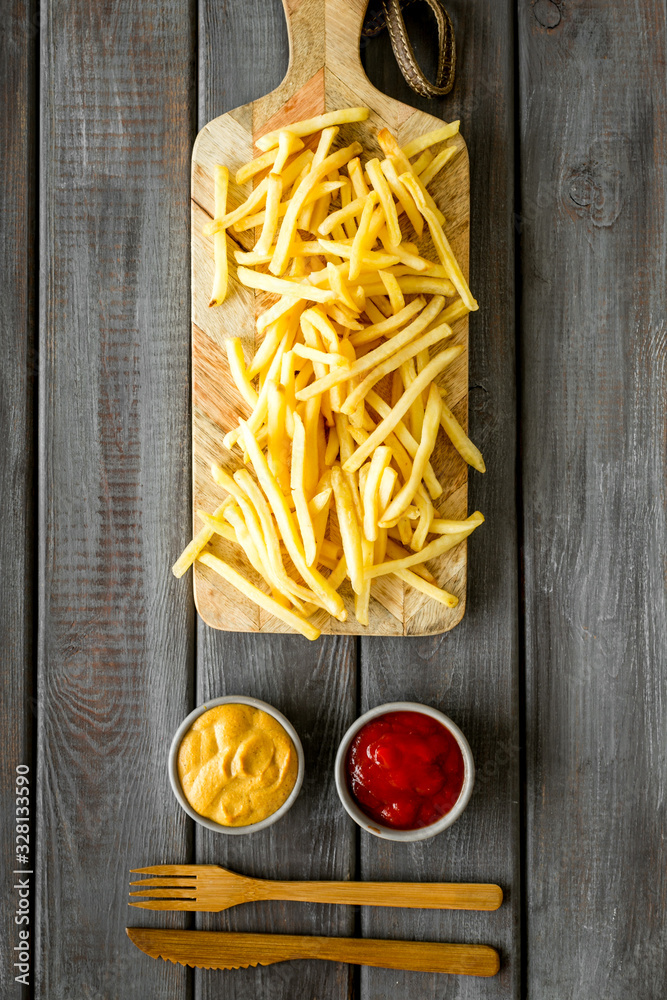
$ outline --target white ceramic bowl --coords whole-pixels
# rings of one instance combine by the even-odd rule
[[[338,749],[335,764],[335,778],[337,791],[345,810],[360,827],[373,835],[390,841],[411,842],[428,839],[440,833],[449,827],[461,816],[467,805],[473,790],[475,773],[472,753],[465,737],[457,725],[440,711],[423,704],[407,702],[397,702],[381,705],[367,712],[356,720],[345,734]],[[455,738],[462,753],[464,764],[463,784],[458,798],[451,810],[433,824],[413,830],[401,830],[381,825],[363,812],[354,799],[348,787],[346,772],[346,761],[349,748],[360,729],[373,719],[391,712],[401,711],[419,712],[428,715],[443,725]]]
[[[300,792],[304,780],[305,761],[301,741],[295,729],[285,716],[272,706],[260,700],[245,696],[226,696],[213,699],[198,707],[186,717],[174,735],[169,752],[168,767],[169,778],[173,792],[184,811],[195,821],[213,832],[231,835],[249,834],[263,830],[277,821],[285,815],[294,803]],[[180,744],[188,730],[198,717],[210,709],[223,704],[243,704],[264,711],[279,722],[291,738],[297,753],[298,767],[296,782],[286,801],[273,813],[260,822],[244,826],[232,827],[225,826],[199,814],[191,807],[184,794],[179,780],[177,761]]]

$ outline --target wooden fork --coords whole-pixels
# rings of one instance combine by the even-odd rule
[[[129,883],[143,889],[129,893],[133,897],[155,897],[129,903],[136,907],[155,910],[182,910],[218,912],[241,903],[260,900],[289,900],[309,902],[354,904],[377,906],[442,909],[495,910],[501,905],[503,894],[499,885],[466,883],[390,883],[335,881],[279,881],[249,878],[215,865],[160,865],[131,870],[135,873],[154,876]]]

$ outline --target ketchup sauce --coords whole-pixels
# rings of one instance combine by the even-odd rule
[[[346,767],[348,786],[359,807],[371,818],[383,825],[397,829],[414,830],[433,824],[451,810],[460,795],[464,778],[464,760],[457,741],[447,728],[434,718],[423,713],[412,711],[394,711],[375,718],[362,727],[352,742],[347,754]]]

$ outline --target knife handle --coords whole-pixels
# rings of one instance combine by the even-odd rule
[[[296,949],[301,953],[292,957],[315,958],[353,964],[391,969],[482,976],[493,976],[498,972],[500,963],[498,951],[486,945],[476,945],[390,940],[314,937],[302,937]]]
[[[333,881],[329,882],[313,881],[295,881],[252,880],[257,898],[354,905],[440,909],[495,910],[501,905],[503,898],[502,890],[497,884],[474,883],[396,883]]]

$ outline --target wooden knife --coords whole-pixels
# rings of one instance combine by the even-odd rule
[[[137,947],[151,957],[164,959],[187,966],[216,969],[231,969],[270,964],[295,959],[318,959],[383,968],[492,977],[499,971],[499,956],[497,950],[485,945],[475,945],[316,936],[126,928],[127,935]]]

